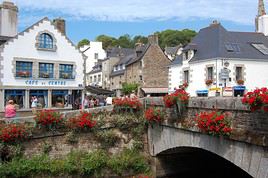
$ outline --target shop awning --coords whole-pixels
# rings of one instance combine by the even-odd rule
[[[168,88],[141,88],[144,92],[146,94],[163,94],[168,93]]]
[[[92,86],[87,86],[86,89],[87,91],[93,94],[100,95],[110,95],[114,94],[114,92],[109,90],[104,89]]]

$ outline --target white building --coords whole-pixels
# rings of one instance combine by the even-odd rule
[[[93,66],[92,70],[88,73],[86,74],[87,80],[87,85],[99,87],[101,88],[102,86],[102,63],[101,61],[103,60],[101,60],[94,66]]]
[[[242,95],[244,89],[248,90],[252,90],[258,87],[262,87],[267,86],[268,76],[268,39],[263,33],[251,32],[235,32],[227,31],[220,23],[215,22],[208,27],[201,29],[197,35],[193,39],[183,50],[182,54],[170,67],[170,77],[169,92],[172,92],[175,87],[177,88],[185,82],[189,85],[187,89],[191,96],[210,96],[221,95],[224,89],[229,90],[232,95],[232,89],[235,95]],[[228,91],[223,93],[228,95]]]
[[[65,21],[61,19],[57,19],[52,22],[48,18],[44,18],[14,37],[13,34],[8,34],[3,31],[0,32],[1,45],[0,50],[0,110],[3,111],[6,101],[12,98],[21,109],[30,109],[31,96],[37,96],[39,103],[43,107],[64,107],[71,106],[75,99],[81,97],[81,94],[84,87],[84,62],[86,58],[72,43],[65,35]],[[17,19],[13,19],[18,16],[11,13],[6,13],[12,15],[13,18],[7,16],[0,16],[1,25],[0,29],[4,29],[5,23],[9,24],[9,20],[13,20],[16,25],[11,26],[8,28],[16,28],[17,30]],[[4,2],[0,8],[0,12],[9,10],[14,12],[17,7],[12,3]],[[11,29],[11,31],[16,32],[16,29]]]

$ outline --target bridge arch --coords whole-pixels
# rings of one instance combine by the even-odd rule
[[[268,177],[268,173],[267,169],[268,165],[268,156],[267,158],[268,151],[265,147],[257,146],[229,139],[214,137],[204,134],[181,129],[163,125],[148,127],[148,138],[149,150],[151,155],[157,158],[162,155],[166,153],[170,153],[174,150],[183,150],[183,148],[187,148],[189,150],[194,150],[199,153],[210,155],[214,155],[215,159],[223,159],[229,163],[235,165],[249,175],[253,177],[258,178]],[[173,156],[175,154],[170,154]]]

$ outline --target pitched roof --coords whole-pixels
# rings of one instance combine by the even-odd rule
[[[201,29],[197,35],[193,39],[183,50],[192,49],[196,51],[194,56],[191,60],[191,62],[220,57],[225,58],[241,58],[247,60],[257,59],[268,60],[268,56],[262,53],[254,47],[253,48],[252,43],[259,43],[263,44],[268,48],[268,39],[262,33],[248,32],[236,32],[228,31],[220,24],[213,24],[208,27]],[[233,45],[237,49],[233,51],[228,51],[228,45]]]
[[[5,42],[14,37],[1,36],[0,37],[0,45],[4,44]]]
[[[134,58],[130,60],[127,64],[128,65],[132,64],[138,61],[143,57],[147,50],[150,46],[150,44],[146,44],[148,45],[143,45],[139,47],[139,50],[140,54]]]
[[[124,70],[112,71],[110,76],[112,77],[122,75],[124,75],[125,69]]]
[[[102,71],[102,64],[100,60],[95,66],[93,66],[91,71],[86,74],[94,74]]]
[[[174,46],[176,47],[165,47],[165,53],[169,55],[176,55],[177,52],[179,48],[179,46]]]
[[[126,56],[132,54],[134,51],[135,53],[135,50],[130,48],[124,48],[116,47],[112,47],[114,48],[109,48],[106,50],[108,59],[109,57],[113,57]]]
[[[182,53],[181,55],[177,55],[173,61],[172,60],[171,66],[174,65],[182,65],[183,58],[182,57]]]

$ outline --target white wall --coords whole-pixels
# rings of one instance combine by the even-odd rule
[[[87,74],[87,84],[90,85],[95,86],[96,85],[101,87],[102,85],[102,72],[100,71],[101,72],[97,72],[93,74]],[[96,82],[94,82],[94,76],[96,76]],[[100,81],[98,81],[98,77],[100,74]],[[92,82],[90,82],[90,77],[92,77]]]
[[[79,49],[82,51],[86,51],[83,53],[88,57],[86,61],[86,73],[90,72],[91,71],[93,66],[95,66],[95,64],[98,60],[99,59],[105,59],[106,57],[106,53],[104,49],[102,47],[102,42],[90,42],[90,44],[88,45],[86,45]],[[95,59],[95,53],[99,54],[98,55],[98,59]]]
[[[173,90],[173,88],[183,83],[183,68],[189,67],[190,75],[190,82],[188,88],[186,89],[190,94],[192,96],[196,96],[196,90],[208,90],[212,88],[220,88],[224,87],[224,81],[219,79],[219,73],[222,68],[224,68],[224,60],[220,59],[213,59],[211,60],[207,60],[203,62],[193,63],[188,64],[187,61],[184,61],[182,66],[173,66],[170,68],[171,74],[170,72],[171,78],[170,76],[171,82],[170,80],[169,90]],[[251,60],[251,61],[246,60],[228,59],[229,64],[228,68],[230,71],[230,75],[231,81],[227,80],[225,85],[228,87],[238,86],[235,80],[235,65],[245,65],[245,81],[244,86],[245,84],[247,90],[250,91],[254,90],[257,86],[259,88],[264,87],[268,87],[268,62],[258,61]],[[214,65],[215,67],[214,74],[217,80],[210,86],[205,85],[206,78],[206,69],[207,65]]]
[[[181,65],[173,65],[169,67],[169,90],[168,88],[169,93],[172,93],[174,90],[174,88],[179,88],[180,82],[181,80],[179,75],[181,70]]]
[[[84,61],[81,53],[65,39],[65,37],[60,34],[48,20],[44,20],[39,26],[36,26],[28,32],[24,33],[23,35],[19,35],[18,39],[16,39],[12,42],[8,42],[8,45],[5,45],[3,53],[1,54],[4,59],[3,64],[4,66],[3,71],[4,77],[2,81],[4,86],[24,86],[26,85],[25,81],[30,79],[16,79],[12,71],[13,66],[12,62],[14,58],[27,58],[41,60],[46,60],[48,63],[50,60],[55,61],[67,61],[76,63],[76,76],[74,80],[65,80],[65,86],[72,87],[78,87],[79,84],[83,84],[83,65]],[[51,32],[55,37],[57,42],[56,43],[57,48],[56,52],[50,51],[45,51],[37,50],[35,46],[36,41],[36,37],[39,32],[45,30]],[[38,86],[47,87],[52,87],[45,81],[53,79],[32,79],[34,80],[38,80]],[[44,85],[41,84],[43,80]],[[60,86],[57,87],[61,88]],[[35,84],[32,85],[35,86]]]

